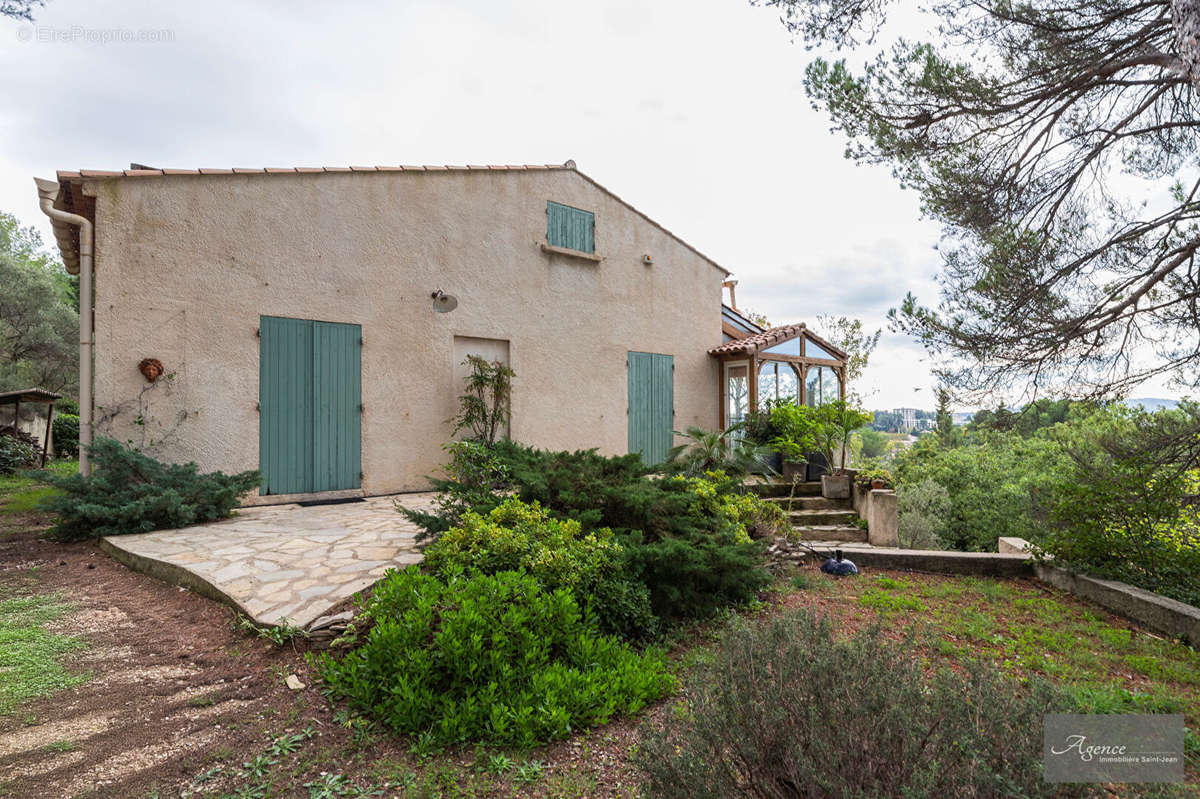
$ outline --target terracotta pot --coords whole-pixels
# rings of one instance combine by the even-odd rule
[[[821,476],[821,492],[823,497],[829,499],[845,499],[850,497],[852,481],[851,475],[847,474],[831,475],[825,474]]]
[[[885,489],[885,481],[881,479],[873,479],[871,482],[871,489]]]

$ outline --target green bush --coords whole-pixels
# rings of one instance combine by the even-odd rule
[[[496,448],[477,441],[453,441],[442,448],[451,456],[444,469],[446,477],[429,477],[433,489],[438,492],[436,511],[405,508],[398,500],[395,504],[397,511],[420,528],[417,540],[423,542],[433,539],[457,524],[468,510],[485,513],[500,504],[502,491],[509,486],[510,480],[506,466],[497,453]]]
[[[718,510],[726,499],[743,491],[739,481],[714,472],[714,479],[652,476],[638,454],[607,457],[590,450],[571,452],[547,452],[500,440],[486,451],[498,460],[507,488],[521,501],[540,505],[558,519],[577,521],[585,533],[608,527],[622,548],[622,573],[631,581],[645,584],[655,616],[668,622],[709,616],[723,607],[751,600],[770,578],[762,566],[762,547],[749,539],[740,511]],[[477,493],[464,481],[436,486],[461,497],[470,496],[474,512],[484,516],[503,501],[497,480]],[[417,514],[407,514],[427,531],[440,533],[456,525],[461,517],[449,518],[440,511],[426,519]],[[621,591],[620,597],[638,605],[637,592]]]
[[[947,528],[946,519],[950,516],[951,504],[949,494],[943,486],[930,478],[917,483],[900,486],[897,491],[898,541],[901,548],[930,550],[945,549],[944,536]]]
[[[622,576],[623,550],[606,527],[585,533],[577,520],[557,520],[536,503],[528,504],[511,497],[484,516],[471,512],[465,513],[458,525],[444,533],[425,550],[425,567],[440,576],[475,570],[488,574],[521,570],[533,576],[544,590],[553,591],[562,588],[571,591],[579,606],[594,612],[602,630],[632,638],[645,638],[653,634],[657,622],[650,608],[649,594],[640,583],[631,583]]]
[[[339,661],[328,653],[316,661],[333,695],[347,699],[356,709],[369,713],[397,732],[415,734],[433,745],[452,745],[469,741],[526,747],[564,737],[579,729],[602,724],[621,714],[633,714],[673,689],[675,682],[667,670],[663,651],[652,649],[640,655],[615,638],[602,635],[585,618],[568,589],[546,592],[533,576],[517,572],[450,576],[443,580],[411,568],[388,574],[362,606],[362,620],[371,627],[357,647]]]
[[[878,797],[1063,797],[1091,795],[1095,787],[1042,782],[1042,721],[1046,712],[1067,712],[1067,701],[1038,680],[1021,685],[978,663],[959,671],[927,671],[902,642],[889,641],[876,630],[845,638],[835,635],[829,622],[801,611],[764,622],[736,622],[661,729],[648,732],[634,757],[647,778],[647,795],[664,799],[715,799],[797,797],[864,799]]]
[[[762,566],[762,548],[751,540],[739,518],[721,507],[728,496],[741,493],[741,483],[714,472],[715,480],[676,476],[658,479],[646,476],[646,468],[637,455],[603,457],[593,451],[567,452],[543,452],[510,445],[507,461],[517,495],[526,502],[535,501],[562,517],[578,520],[585,530],[609,527],[624,548],[626,575],[646,584],[654,613],[666,622],[708,617],[725,606],[749,602],[770,579]]]
[[[78,415],[63,413],[59,413],[54,416],[52,423],[52,437],[54,449],[57,456],[68,458],[77,458],[79,451],[79,428],[80,420]]]
[[[779,403],[770,408],[769,429],[775,432],[769,443],[772,449],[781,453],[786,460],[801,463],[817,448],[817,423],[815,410],[807,406],[799,406],[789,403]]]
[[[40,460],[41,451],[32,437],[27,434],[9,427],[0,432],[0,475],[9,474],[19,470],[36,467]]]
[[[969,551],[996,551],[999,536],[1015,536],[1036,542],[1046,531],[1048,490],[1061,466],[1061,453],[1054,444],[1040,437],[1025,438],[1015,433],[989,433],[961,446],[943,448],[935,436],[923,436],[912,446],[898,453],[892,461],[892,471],[900,486],[917,484],[930,478],[946,489],[951,504],[943,537],[948,548]]]
[[[1049,534],[1034,540],[1040,553],[1053,556],[1055,564],[1104,578],[1120,580],[1200,607],[1200,511],[1192,502],[1200,483],[1189,456],[1200,419],[1200,408],[1187,402],[1179,409],[1151,414],[1139,409],[1109,408],[1087,414],[1073,413],[1072,422],[1043,432],[1060,449],[1060,465],[1048,489]]]
[[[97,438],[89,450],[94,474],[87,479],[77,474],[62,477],[49,472],[44,479],[62,492],[46,498],[42,507],[58,514],[59,519],[53,531],[61,539],[70,540],[181,527],[227,517],[238,502],[239,496],[259,486],[260,474],[255,470],[229,476],[220,472],[201,474],[194,463],[179,465],[164,464],[106,438]]]

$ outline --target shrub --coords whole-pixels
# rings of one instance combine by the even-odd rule
[[[451,575],[445,581],[412,568],[390,573],[363,604],[362,618],[372,626],[359,646],[339,661],[327,654],[317,660],[319,670],[334,695],[346,698],[355,708],[369,713],[397,732],[417,734],[433,745],[451,745],[468,741],[525,747],[568,736],[573,730],[603,724],[619,714],[633,714],[670,691],[674,685],[661,650],[651,649],[640,655],[613,637],[601,635],[583,615],[569,590],[544,591],[533,576],[516,572],[469,576]]]
[[[951,504],[949,495],[945,488],[931,478],[917,483],[901,486],[897,491],[898,539],[899,547],[913,549],[941,549],[945,547],[943,537],[947,528],[946,520],[950,514]]]
[[[9,474],[22,469],[32,468],[38,465],[40,458],[41,450],[35,439],[31,436],[10,426],[0,430],[0,475]]]
[[[1045,432],[1062,451],[1061,464],[1048,488],[1049,535],[1035,541],[1041,552],[1053,556],[1056,564],[1105,578],[1121,580],[1200,607],[1200,510],[1189,501],[1198,489],[1191,444],[1200,418],[1200,408],[1185,402],[1179,409],[1151,414],[1138,410],[1111,408],[1093,412]]]
[[[715,480],[675,477],[653,478],[638,454],[604,457],[592,450],[572,452],[547,452],[500,440],[488,451],[499,460],[509,490],[525,503],[536,503],[559,519],[577,521],[585,533],[608,527],[622,548],[622,570],[627,579],[645,584],[655,616],[670,621],[710,616],[720,608],[750,600],[770,579],[763,567],[761,546],[749,540],[739,510],[718,510],[728,496],[741,493],[741,483],[714,472]],[[442,512],[424,515],[405,513],[429,532],[442,532],[459,523]],[[476,513],[484,516],[504,500],[497,489],[485,488],[469,498]],[[640,602],[635,591],[619,590],[621,600],[631,602],[631,612]],[[438,487],[466,498],[469,486],[442,484]]]
[[[465,379],[466,391],[459,399],[459,411],[452,420],[455,434],[465,430],[469,432],[472,439],[488,446],[493,444],[510,419],[511,379],[516,374],[501,361],[489,361],[477,355],[468,355],[462,363],[470,368],[470,373]]]
[[[648,795],[665,799],[729,799],[733,797],[984,797],[1084,795],[1089,787],[1042,783],[1042,714],[1058,710],[1065,702],[1042,682],[1016,685],[985,666],[974,663],[961,674],[943,670],[927,674],[900,642],[887,641],[876,629],[845,640],[834,635],[829,622],[802,611],[761,623],[736,622],[664,728],[648,734],[634,757],[647,778]]]
[[[467,511],[457,526],[442,534],[425,552],[425,566],[433,573],[444,576],[458,572],[477,570],[487,574],[521,570],[533,576],[544,590],[551,591],[561,588],[571,591],[579,606],[593,612],[605,632],[617,633],[630,638],[645,638],[653,633],[656,623],[645,586],[628,582],[621,574],[623,551],[606,527],[585,533],[577,520],[557,520],[536,503],[528,504],[512,497],[485,515]]]
[[[627,575],[646,584],[655,614],[668,622],[710,616],[721,608],[750,601],[770,579],[762,566],[761,546],[751,541],[736,511],[725,507],[727,497],[741,492],[741,484],[717,472],[709,478],[648,478],[638,455],[603,457],[593,451],[547,453],[511,446],[507,459],[517,495],[524,501],[535,501],[563,518],[577,519],[585,530],[608,526],[624,548]]]
[[[80,421],[78,415],[63,413],[59,413],[54,416],[52,423],[52,436],[55,453],[60,457],[77,458],[79,450],[79,427]]]
[[[507,488],[509,481],[508,470],[494,448],[476,441],[454,441],[442,447],[451,455],[445,468],[446,478],[429,477],[434,490],[438,492],[437,509],[432,512],[404,507],[398,500],[395,504],[397,511],[420,528],[417,541],[432,540],[459,522],[467,511],[486,513],[501,502],[499,492]]]
[[[817,426],[814,409],[807,406],[800,406],[790,403],[780,403],[773,406],[770,410],[768,429],[775,433],[769,441],[771,448],[781,453],[787,461],[804,462],[817,445]]]
[[[1047,491],[1061,467],[1061,453],[1051,442],[1040,438],[1026,439],[1014,433],[989,433],[966,445],[942,448],[935,437],[925,436],[911,447],[898,453],[891,464],[900,486],[912,485],[931,478],[946,489],[950,503],[944,538],[948,548],[971,551],[996,551],[998,536],[1015,536],[1036,542],[1045,532]]]
[[[45,480],[63,492],[48,497],[43,507],[58,514],[59,519],[53,531],[60,538],[70,540],[181,527],[227,517],[238,502],[240,495],[257,487],[260,481],[260,472],[250,471],[230,476],[220,472],[201,474],[195,464],[173,465],[164,464],[107,438],[97,438],[89,450],[94,470],[92,477],[46,475]]]

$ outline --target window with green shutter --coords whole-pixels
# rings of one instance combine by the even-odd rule
[[[547,233],[546,240],[548,245],[589,253],[595,253],[595,242],[594,238],[595,220],[594,213],[555,202],[547,201]]]

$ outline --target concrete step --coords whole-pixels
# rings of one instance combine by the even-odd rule
[[[787,497],[792,491],[792,484],[783,482],[771,482],[767,483],[749,483],[749,488],[760,496],[765,497]],[[795,485],[794,496],[821,496],[821,482],[802,482]]]
[[[842,510],[816,509],[814,510],[794,510],[790,515],[790,519],[794,526],[831,525],[843,526],[854,525],[860,517],[852,510]]]
[[[827,499],[822,497],[804,496],[784,497],[765,497],[764,501],[779,505],[786,510],[790,504],[793,511],[806,510],[853,510],[853,505],[851,499]]]
[[[793,527],[794,534],[804,541],[855,543],[867,543],[867,531],[853,525],[810,525]]]

